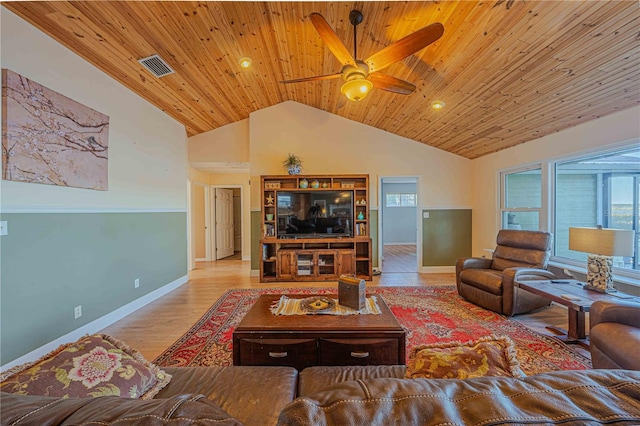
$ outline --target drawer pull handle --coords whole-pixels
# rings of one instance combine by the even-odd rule
[[[369,356],[369,352],[351,352],[351,357],[358,358],[365,358]]]
[[[273,358],[283,358],[287,356],[287,352],[269,352],[269,356]]]

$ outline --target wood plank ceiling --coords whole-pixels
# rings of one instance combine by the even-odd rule
[[[250,113],[289,99],[472,159],[547,135],[640,103],[640,2],[633,1],[556,1],[492,0],[488,1],[390,2],[163,2],[156,1],[2,2],[5,6],[185,125],[188,135],[195,135],[247,118]],[[323,15],[349,50],[353,51],[353,30],[348,18],[351,9],[362,10],[365,20],[358,27],[358,59],[365,58],[404,36],[434,22],[442,22],[446,32],[437,42],[383,71],[416,84],[417,90],[409,96],[375,90],[360,102],[347,101],[340,91],[341,79],[283,85],[278,81],[337,72],[342,68],[315,31],[307,15],[316,11]],[[138,59],[157,53],[177,71],[158,80],[139,64]],[[247,70],[239,68],[239,57],[250,56],[254,64]],[[447,106],[438,112],[430,107],[432,100],[444,100]]]

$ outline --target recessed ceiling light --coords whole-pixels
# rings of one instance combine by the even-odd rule
[[[239,65],[243,68],[248,68],[251,66],[252,62],[251,58],[245,56],[245,57],[240,58],[238,61]]]
[[[436,100],[431,103],[432,108],[438,110],[439,110],[445,107],[445,102],[443,101]]]

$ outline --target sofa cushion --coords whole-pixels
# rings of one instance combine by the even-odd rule
[[[234,366],[232,367],[165,367],[166,372],[172,375],[172,380],[166,387],[159,392],[156,398],[165,398],[186,393],[194,393],[203,394],[232,416],[248,426],[255,425],[263,426],[275,424],[281,410],[296,397],[298,374],[296,369],[289,367],[246,366]]]
[[[116,425],[120,426],[135,425],[206,425],[229,426],[242,425],[239,421],[230,416],[213,402],[208,400],[202,395],[180,395],[165,399],[150,400],[130,399],[109,396],[90,398],[68,398],[0,393],[0,403],[2,407],[0,418],[2,426],[18,424],[45,426],[52,425]]]
[[[376,365],[374,366],[320,366],[308,367],[300,372],[297,396],[306,396],[318,392],[331,385],[342,382],[361,379],[384,378],[404,378],[406,373],[406,366],[402,365]]]
[[[25,395],[36,395],[60,397],[94,397],[110,395],[128,398],[150,399],[171,380],[171,376],[153,364],[145,360],[141,354],[111,336],[97,334],[90,336],[85,336],[75,342],[63,345],[36,361],[20,365],[4,372],[0,377],[0,391]]]
[[[422,345],[413,348],[410,352],[406,375],[407,378],[434,378],[463,379],[490,376],[525,377],[520,367],[513,342],[506,336],[491,335],[476,340],[463,343],[459,342],[452,342]]]
[[[486,377],[463,380],[406,379],[384,378],[350,381],[333,385],[322,391],[309,396],[298,398],[281,411],[278,425],[317,425],[321,424],[338,425],[411,425],[434,424],[469,425],[498,424],[502,425],[547,424],[577,425],[594,424],[640,425],[640,372],[623,370],[578,370],[547,373],[523,378],[499,377]]]

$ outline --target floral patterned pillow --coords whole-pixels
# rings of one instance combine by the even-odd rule
[[[12,368],[1,375],[0,391],[16,394],[64,397],[93,397],[111,395],[127,398],[151,399],[170,381],[171,377],[155,365],[145,360],[141,354],[111,336],[97,334],[84,337],[75,342],[61,346],[37,361]]]
[[[520,368],[513,343],[508,337],[492,335],[464,343],[454,342],[417,346],[411,350],[406,374],[406,378],[443,378],[464,379],[477,377],[492,376],[526,377]]]

